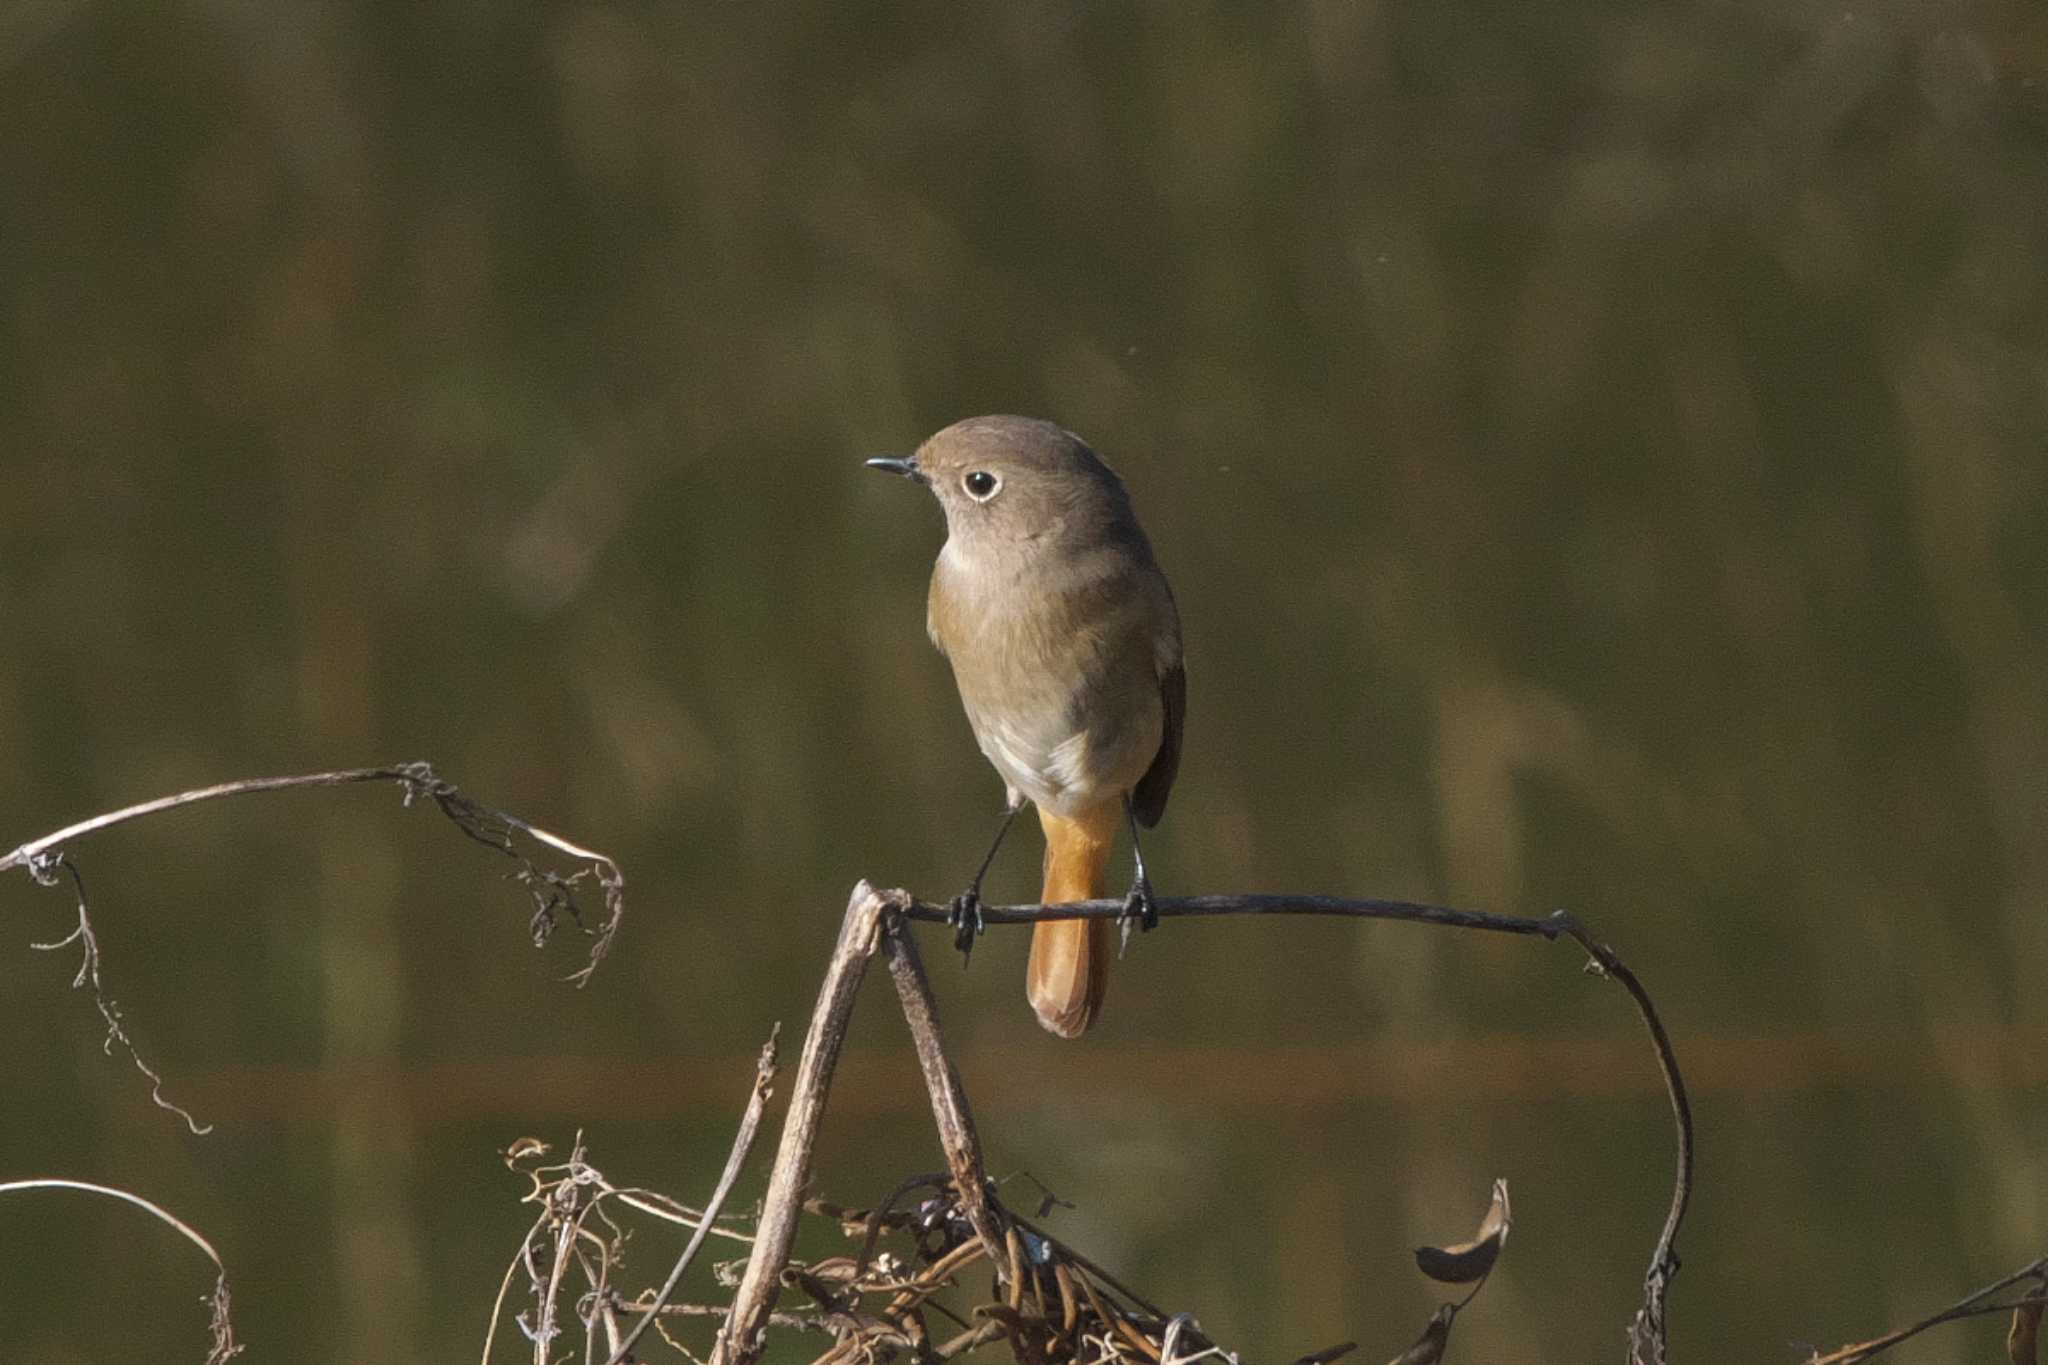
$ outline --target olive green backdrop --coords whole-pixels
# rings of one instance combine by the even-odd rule
[[[0,1179],[53,1174],[125,1185],[176,1209],[220,1246],[252,1361],[474,1360],[497,1281],[529,1218],[495,1148],[583,1131],[609,1174],[690,1195],[709,1188],[769,1023],[799,1026],[856,877],[949,894],[971,870],[1001,799],[921,627],[937,511],[858,463],[985,410],[1050,415],[1085,434],[1126,476],[1183,603],[1192,696],[1181,787],[1149,851],[1163,893],[1285,889],[1413,897],[1526,914],[1568,905],[1625,952],[1662,1002],[1697,1089],[1701,1181],[1673,1309],[1682,1360],[1783,1360],[1933,1308],[2044,1250],[2048,930],[2048,358],[2048,27],[2032,5],[1337,3],[1261,6],[86,3],[15,0],[0,16],[0,844],[133,800],[229,777],[427,757],[474,794],[614,853],[630,878],[625,934],[588,991],[558,984],[580,949],[526,947],[522,898],[489,856],[385,789],[272,796],[188,810],[81,845],[112,993],[172,1092],[218,1126],[201,1139],[155,1108],[70,982],[63,894],[0,884]],[[1669,1117],[1631,1010],[1568,949],[1402,925],[1177,923],[1133,946],[1098,1032],[1061,1045],[1029,1022],[1018,936],[992,934],[969,970],[927,945],[997,1171],[1029,1170],[1079,1206],[1056,1223],[1098,1258],[1262,1362],[1355,1336],[1380,1361],[1410,1340],[1434,1303],[1407,1250],[1469,1229],[1496,1174],[1515,1189],[1514,1243],[1452,1343],[1465,1361],[1614,1358],[1669,1186]],[[47,1193],[0,1201],[0,1359],[197,1361],[209,1271],[165,1229],[128,1209]],[[855,1204],[936,1163],[900,1022],[870,996],[825,1139],[820,1188]],[[1990,1359],[1999,1323],[1925,1340],[1913,1360]],[[991,892],[1031,893],[1036,831],[1009,848]]]

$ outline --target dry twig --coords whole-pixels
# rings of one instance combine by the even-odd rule
[[[519,1323],[534,1345],[535,1365],[548,1365],[561,1318],[561,1306],[571,1265],[579,1271],[586,1289],[574,1297],[586,1337],[601,1323],[607,1339],[604,1358],[613,1365],[626,1359],[645,1331],[670,1310],[671,1297],[708,1237],[715,1234],[751,1241],[745,1234],[717,1226],[720,1212],[752,1149],[776,1073],[778,1025],[760,1054],[752,1089],[723,1171],[701,1212],[638,1189],[615,1186],[588,1161],[580,1133],[566,1162],[532,1167],[523,1163],[547,1155],[549,1145],[533,1138],[520,1139],[505,1151],[506,1164],[533,1181],[525,1200],[542,1208],[505,1273],[493,1306],[481,1358],[488,1365],[511,1286],[523,1268],[537,1303],[531,1325],[521,1313]],[[627,1304],[611,1285],[612,1269],[621,1262],[625,1233],[603,1208],[607,1199],[694,1230],[663,1286]],[[617,1317],[624,1311],[640,1315],[632,1328],[623,1331]],[[535,1263],[536,1245],[551,1247],[545,1266]],[[601,1232],[588,1226],[593,1217],[602,1224]]]
[[[203,1365],[222,1365],[244,1349],[235,1340],[230,1316],[231,1296],[223,1263],[218,1253],[207,1239],[195,1229],[153,1202],[125,1190],[87,1182],[58,1178],[39,1178],[0,1183],[0,1197],[23,1191],[53,1189],[72,1190],[111,1198],[126,1202],[147,1212],[172,1227],[204,1253],[216,1269],[215,1285],[209,1296],[211,1347]]]
[[[2016,1357],[2022,1343],[2031,1359],[2032,1334],[2027,1324],[2038,1322],[2042,1304],[2048,1303],[2048,1257],[2043,1257],[1976,1291],[1926,1318],[1863,1342],[1846,1345],[1825,1354],[1811,1352],[1803,1365],[1856,1365],[1934,1327],[1967,1318],[2011,1312],[2016,1316],[2008,1343],[2009,1357]],[[2000,1299],[1998,1295],[2025,1280],[2033,1280],[2033,1287],[2018,1299]]]
[[[760,1055],[754,1086],[720,1180],[705,1205],[698,1228],[640,1321],[629,1331],[613,1351],[606,1365],[619,1365],[674,1292],[686,1270],[703,1243],[751,1151],[777,1068],[777,1038],[781,1029],[778,1023]]]
[[[406,805],[422,798],[433,801],[464,834],[522,864],[514,876],[527,889],[535,905],[533,932],[537,943],[546,941],[564,911],[581,923],[581,910],[574,891],[588,877],[601,886],[607,915],[597,927],[585,931],[593,939],[586,965],[567,979],[581,986],[588,980],[611,946],[623,914],[623,875],[611,857],[586,848],[509,813],[477,803],[422,762],[233,781],[161,797],[88,818],[26,842],[0,857],[0,873],[22,866],[46,884],[67,847],[84,837],[149,815],[225,797],[306,788],[389,782],[403,786]],[[521,835],[584,866],[567,876],[540,868],[517,850],[513,835]]]

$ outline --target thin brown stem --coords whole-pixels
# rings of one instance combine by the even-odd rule
[[[2008,1304],[1989,1304],[1985,1301],[2027,1278],[2048,1283],[2048,1257],[2043,1257],[1986,1286],[1967,1295],[1953,1304],[1910,1325],[1896,1329],[1868,1341],[1846,1345],[1824,1355],[1815,1352],[1803,1365],[1853,1365],[1871,1358],[1910,1338],[1941,1324],[1990,1312],[2004,1311],[2013,1306]]]
[[[520,1269],[525,1266],[531,1273],[530,1254],[534,1239],[545,1230],[551,1214],[545,1211],[535,1219],[522,1240],[519,1250],[508,1264],[492,1308],[480,1359],[483,1365],[489,1365],[494,1348],[496,1329],[503,1316],[504,1306]]]
[[[938,1360],[949,1360],[1000,1339],[1005,1334],[1001,1323],[985,1322],[980,1325],[959,1334],[935,1348],[934,1354]]]
[[[617,1365],[625,1358],[673,1294],[684,1273],[707,1238],[753,1146],[777,1069],[777,1039],[781,1027],[777,1024],[761,1053],[750,1098],[720,1179],[705,1206],[696,1230],[652,1303],[612,1353],[605,1365]]]
[[[731,1304],[683,1302],[662,1304],[654,1310],[661,1317],[725,1319],[730,1313]],[[833,1330],[833,1324],[827,1315],[820,1313],[806,1314],[779,1312],[770,1314],[769,1325],[774,1328],[807,1332],[825,1332]],[[619,1298],[614,1291],[611,1302],[619,1312],[647,1312],[649,1303],[644,1293],[639,1300],[630,1301]]]
[[[944,1048],[935,1000],[914,939],[903,927],[900,918],[892,914],[884,924],[883,948],[926,1083],[942,1148],[965,1212],[991,1262],[999,1264],[1003,1231],[988,1199],[984,1158],[964,1087]]]

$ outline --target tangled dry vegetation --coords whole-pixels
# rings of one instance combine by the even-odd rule
[[[906,1178],[871,1208],[852,1208],[815,1196],[800,1202],[804,1218],[835,1231],[848,1250],[812,1261],[790,1258],[776,1278],[781,1294],[804,1296],[802,1308],[770,1310],[765,1323],[770,1334],[821,1339],[805,1351],[815,1365],[950,1361],[986,1349],[1032,1365],[1181,1365],[1238,1358],[1208,1338],[1192,1314],[1168,1312],[1032,1220],[1007,1209],[992,1189],[984,1206],[1005,1232],[996,1256],[980,1237],[950,1171]],[[506,1164],[531,1181],[523,1201],[540,1209],[505,1277],[492,1326],[504,1320],[510,1289],[521,1285],[526,1304],[513,1318],[539,1360],[575,1357],[573,1346],[557,1351],[566,1332],[584,1333],[586,1358],[630,1358],[626,1336],[641,1318],[682,1361],[701,1362],[719,1350],[739,1358],[721,1334],[751,1257],[713,1261],[707,1279],[726,1302],[687,1301],[652,1287],[629,1295],[619,1287],[632,1234],[626,1212],[694,1229],[753,1248],[752,1218],[712,1215],[650,1190],[616,1185],[591,1162],[580,1135],[570,1154],[556,1162],[546,1144],[529,1138],[506,1149]],[[1425,1365],[1440,1358],[1456,1315],[1481,1289],[1508,1237],[1510,1210],[1505,1182],[1499,1182],[1474,1237],[1457,1245],[1417,1249],[1421,1272],[1444,1284],[1470,1286],[1462,1298],[1442,1306],[1398,1365]],[[1344,1342],[1298,1357],[1293,1365],[1320,1365],[1352,1353],[1356,1343]],[[763,1053],[758,1086],[774,1076],[773,1042]],[[1036,1217],[1043,1219],[1059,1201],[1049,1191],[1040,1197]]]
[[[532,1182],[525,1200],[539,1209],[504,1277],[483,1356],[488,1363],[515,1284],[524,1286],[515,1320],[539,1365],[578,1354],[564,1335],[580,1330],[583,1359],[617,1365],[633,1360],[650,1328],[686,1361],[750,1365],[767,1351],[771,1334],[824,1334],[813,1365],[872,1365],[901,1359],[929,1365],[989,1349],[1026,1365],[1183,1365],[1240,1358],[1209,1337],[1193,1314],[1161,1308],[1087,1255],[1006,1206],[987,1174],[969,1102],[945,1048],[934,998],[909,924],[946,914],[901,892],[878,892],[863,882],[855,888],[804,1044],[782,1137],[762,1205],[751,1218],[731,1220],[722,1211],[735,1177],[747,1162],[778,1067],[777,1039],[766,1044],[725,1170],[701,1209],[643,1189],[616,1186],[590,1161],[581,1141],[558,1163],[537,1139],[517,1142],[504,1156]],[[853,1005],[869,961],[885,957],[924,1077],[947,1170],[905,1177],[871,1207],[852,1208],[808,1194],[814,1145]],[[1470,1240],[1416,1251],[1418,1269],[1441,1284],[1470,1287],[1437,1310],[1397,1365],[1428,1365],[1442,1357],[1454,1319],[1484,1287],[1512,1224],[1506,1182],[1496,1182],[1486,1214]],[[691,1227],[690,1242],[659,1288],[623,1291],[628,1233],[617,1214],[626,1210]],[[676,1297],[701,1247],[713,1236],[748,1243],[748,1255],[712,1265],[709,1278],[718,1303]],[[849,1252],[809,1262],[791,1255],[802,1219],[836,1225]],[[1294,1365],[1321,1365],[1356,1349],[1347,1341],[1299,1356]],[[987,911],[991,923],[1027,922],[1035,916],[1010,907]],[[1120,902],[1058,908],[1060,914],[1114,913]],[[1403,906],[1405,917],[1462,913]],[[783,1295],[802,1294],[803,1308],[777,1309]],[[1168,901],[1161,913],[1188,913],[1190,903]],[[1042,1219],[1057,1201],[1048,1193],[1036,1213]]]
[[[1161,1308],[1075,1248],[1006,1206],[987,1175],[969,1101],[948,1053],[911,925],[947,919],[946,909],[862,883],[854,888],[805,1039],[782,1133],[747,1255],[713,1275],[725,1303],[677,1302],[674,1291],[708,1234],[741,1235],[719,1222],[733,1176],[747,1161],[776,1064],[774,1040],[764,1049],[751,1097],[719,1185],[700,1210],[669,1210],[696,1231],[661,1289],[627,1299],[616,1292],[620,1238],[601,1207],[608,1194],[579,1149],[563,1164],[533,1171],[533,1199],[543,1207],[507,1277],[508,1286],[523,1272],[531,1302],[520,1316],[538,1365],[547,1365],[562,1323],[581,1323],[587,1359],[622,1365],[654,1323],[687,1358],[717,1365],[752,1365],[778,1330],[831,1332],[834,1342],[816,1358],[831,1362],[938,1361],[991,1347],[1026,1365],[1139,1361],[1170,1365],[1240,1358],[1205,1334],[1194,1315]],[[872,1207],[854,1212],[809,1196],[813,1152],[842,1042],[868,963],[885,958],[925,1083],[947,1171],[909,1176]],[[1575,940],[1586,944],[1600,973],[1620,979],[1641,1007],[1664,1068],[1681,1135],[1677,1184],[1631,1336],[1631,1357],[1647,1365],[1665,1359],[1663,1297],[1676,1263],[1675,1240],[1691,1188],[1691,1114],[1667,1036],[1632,972],[1567,918],[1524,920],[1394,902],[1347,902],[1326,898],[1222,897],[1161,902],[1161,916],[1304,913],[1370,915]],[[1419,1271],[1442,1284],[1470,1287],[1437,1310],[1397,1365],[1426,1365],[1443,1357],[1455,1318],[1482,1288],[1507,1238],[1511,1220],[1506,1184],[1497,1181],[1484,1219],[1468,1241],[1416,1252]],[[799,1219],[836,1219],[858,1250],[811,1265],[791,1257]],[[1122,902],[1102,901],[1052,907],[1000,907],[983,912],[990,925],[1029,923],[1043,916],[1119,915]],[[717,1327],[699,1356],[670,1325],[692,1317]],[[1333,1360],[1355,1349],[1348,1341],[1299,1356],[1295,1365]],[[807,1309],[777,1313],[781,1296],[802,1292]],[[562,1307],[570,1262],[579,1288],[569,1313]]]
[[[802,1295],[803,1305],[769,1312],[767,1326],[793,1355],[799,1348],[817,1365],[896,1361],[944,1362],[992,1347],[1020,1361],[1088,1365],[1226,1358],[1189,1315],[1168,1313],[1030,1220],[994,1205],[1007,1228],[998,1263],[974,1234],[957,1187],[944,1172],[906,1180],[873,1208],[854,1209],[815,1196],[802,1202],[804,1218],[835,1230],[848,1250],[815,1260],[791,1259],[777,1278],[783,1295]],[[726,1302],[664,1300],[654,1288],[627,1295],[616,1282],[626,1267],[629,1229],[602,1205],[611,1201],[648,1216],[695,1228],[703,1213],[651,1192],[614,1187],[579,1147],[561,1162],[546,1163],[546,1149],[531,1145],[506,1156],[533,1183],[526,1200],[543,1208],[513,1268],[530,1304],[515,1319],[537,1351],[541,1334],[564,1323],[595,1337],[606,1358],[618,1350],[634,1320],[652,1314],[652,1329],[681,1360],[697,1362],[711,1355],[747,1266],[746,1257],[713,1262],[706,1279]],[[733,1219],[712,1234],[752,1245],[746,1219]],[[1332,1361],[1353,1348],[1346,1343],[1301,1359]],[[566,1262],[553,1254],[569,1245]]]
[[[540,1139],[520,1139],[502,1155],[529,1183],[524,1199],[535,1211],[502,1280],[483,1345],[483,1365],[514,1355],[512,1323],[534,1365],[624,1365],[668,1356],[697,1365],[754,1365],[774,1343],[778,1360],[805,1355],[817,1365],[935,1364],[981,1353],[1030,1365],[1180,1365],[1241,1359],[1209,1336],[1191,1313],[1161,1306],[1040,1225],[1055,1201],[1048,1195],[1030,1219],[1009,1208],[987,1174],[967,1095],[948,1056],[912,925],[947,922],[946,908],[861,883],[855,887],[807,1029],[762,1202],[742,1217],[724,1207],[752,1152],[779,1074],[778,1038],[765,1045],[724,1170],[700,1207],[648,1188],[614,1184],[592,1160],[580,1137],[559,1161]],[[542,943],[566,920],[589,939],[589,961],[570,979],[585,985],[617,934],[624,912],[624,877],[612,859],[472,800],[421,763],[220,784],[109,812],[17,846],[0,863],[76,897],[76,928],[41,949],[77,948],[83,958],[73,985],[89,989],[106,1026],[107,1052],[125,1055],[150,1082],[153,1099],[201,1134],[206,1126],[164,1096],[164,1080],[141,1056],[102,978],[99,937],[70,844],[115,824],[199,801],[258,792],[388,781],[436,807],[466,835],[510,858],[531,901],[530,936]],[[869,963],[885,958],[923,1076],[947,1169],[898,1178],[865,1207],[833,1203],[810,1190],[813,1158],[847,1024]],[[1623,986],[1643,1021],[1666,1085],[1676,1136],[1671,1204],[1651,1250],[1640,1306],[1625,1330],[1628,1365],[1664,1365],[1668,1358],[1667,1296],[1679,1264],[1676,1242],[1693,1191],[1693,1117],[1675,1051],[1646,989],[1621,958],[1562,911],[1541,920],[1390,901],[1303,896],[1212,896],[1160,901],[1161,918],[1231,915],[1334,915],[1395,920],[1578,944],[1590,973]],[[1856,1365],[1945,1322],[2009,1313],[2009,1365],[2035,1365],[2037,1331],[2048,1296],[2048,1258],[2042,1258],[1916,1322],[1831,1352],[1809,1351],[1804,1365]],[[1498,1180],[1477,1230],[1463,1242],[1416,1250],[1418,1271],[1463,1293],[1443,1303],[1392,1365],[1430,1365],[1447,1357],[1452,1326],[1492,1273],[1512,1225],[1506,1182]],[[141,1195],[77,1179],[42,1177],[0,1183],[0,1198],[59,1190],[121,1200],[175,1227],[214,1264],[209,1365],[237,1355],[226,1266],[207,1238]],[[628,1244],[640,1218],[690,1229],[687,1245],[657,1285]],[[986,909],[990,927],[1123,913],[1120,900]],[[792,1254],[802,1223],[836,1228],[845,1250],[809,1261]],[[1322,1365],[1356,1349],[1349,1341],[1301,1354],[1292,1365]],[[589,886],[600,888],[605,915],[586,926],[576,897]],[[527,857],[525,843],[570,861],[573,871],[550,871]],[[745,1254],[699,1259],[713,1240]]]

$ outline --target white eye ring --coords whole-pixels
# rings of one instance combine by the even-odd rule
[[[1002,483],[999,477],[985,470],[973,470],[962,476],[962,487],[969,497],[977,502],[986,503],[1000,491]]]

